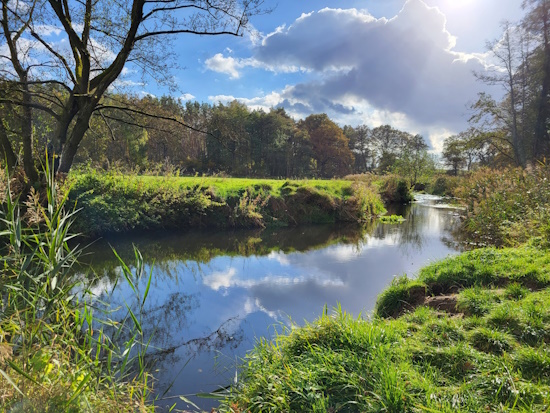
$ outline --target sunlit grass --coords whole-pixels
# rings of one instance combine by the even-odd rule
[[[273,180],[207,177],[167,177],[109,174],[90,171],[84,173],[74,173],[69,180],[73,186],[69,197],[83,210],[78,216],[77,225],[79,230],[87,234],[100,234],[108,232],[120,232],[138,229],[179,229],[211,227],[216,228],[256,228],[268,226],[292,226],[303,224],[346,222],[365,222],[385,212],[381,199],[376,189],[366,184],[340,180]]]

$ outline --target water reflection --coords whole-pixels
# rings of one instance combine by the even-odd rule
[[[270,337],[283,325],[313,320],[321,314],[325,305],[331,308],[340,303],[343,309],[356,315],[372,311],[377,296],[395,276],[403,273],[414,274],[421,266],[455,252],[458,248],[451,234],[458,224],[452,210],[432,207],[430,201],[399,208],[390,212],[402,214],[407,220],[399,225],[374,223],[362,228],[355,226],[321,226],[263,231],[215,232],[176,234],[147,234],[129,239],[112,238],[96,243],[89,258],[93,268],[105,277],[95,287],[97,291],[113,285],[119,272],[108,243],[128,259],[132,254],[132,241],[140,248],[148,266],[154,265],[152,285],[145,309],[147,329],[155,335],[153,345],[157,350],[160,382],[156,385],[160,393],[173,384],[166,396],[207,392],[230,383],[235,373],[235,360],[244,355],[259,337]],[[129,299],[130,293],[123,283],[119,283],[111,300],[116,304]],[[216,402],[193,399],[207,411]],[[173,405],[174,400],[168,399],[159,404],[164,407]]]

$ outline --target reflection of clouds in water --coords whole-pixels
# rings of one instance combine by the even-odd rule
[[[338,277],[334,278],[326,274],[315,274],[311,273],[292,277],[288,276],[278,276],[270,274],[263,277],[255,279],[251,278],[244,278],[241,274],[237,275],[236,269],[232,267],[228,267],[225,271],[216,271],[203,277],[203,284],[215,291],[218,291],[223,288],[240,288],[249,289],[260,286],[269,286],[278,287],[293,286],[308,283],[313,283],[321,287],[335,287],[344,285],[343,280]]]
[[[215,271],[210,274],[203,276],[203,283],[212,289],[216,291],[220,290],[222,288],[228,288],[234,285],[236,281],[234,279],[237,272],[235,268],[230,267],[225,271]]]
[[[274,320],[278,320],[280,315],[278,312],[268,310],[268,309],[261,305],[261,301],[257,298],[253,299],[252,297],[247,297],[246,301],[243,307],[244,313],[239,315],[240,319],[245,319],[248,315],[259,311],[264,313]]]
[[[399,245],[400,239],[399,233],[389,233],[387,234],[383,234],[379,237],[374,237],[368,236],[362,241],[360,245],[355,245],[351,244],[345,245],[342,244],[326,248],[323,252],[323,255],[338,262],[344,263],[361,257],[364,249],[374,249],[383,247]]]
[[[284,252],[280,251],[272,251],[265,257],[268,259],[277,261],[280,265],[285,266],[289,266],[290,264],[289,258],[287,256]]]
[[[392,233],[383,234],[380,238],[376,237],[367,237],[363,248],[370,248],[375,249],[377,248],[389,246],[389,247],[398,245],[400,241],[400,234],[396,232]]]
[[[113,282],[107,277],[103,277],[97,281],[93,286],[89,286],[87,290],[95,297],[98,297],[105,293],[107,293],[112,290],[113,286]]]
[[[352,245],[339,245],[331,247],[324,251],[324,255],[330,258],[332,258],[339,262],[347,262],[360,256],[360,250]]]

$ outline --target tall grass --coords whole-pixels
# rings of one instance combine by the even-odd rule
[[[44,171],[47,184],[43,193],[32,192],[26,204],[26,221],[22,217],[20,200],[11,191],[9,178],[4,181],[3,208],[0,220],[0,242],[2,275],[0,279],[0,410],[34,412],[90,412],[149,411],[148,393],[151,383],[144,361],[144,353],[148,344],[137,315],[128,307],[124,319],[112,321],[108,309],[102,306],[86,287],[85,277],[74,275],[74,267],[82,251],[79,245],[71,246],[67,243],[74,238],[70,228],[78,211],[65,212],[67,193],[60,193],[52,171],[47,164]],[[124,262],[120,263],[129,282],[140,273],[142,258],[136,253],[138,274],[132,275]],[[28,228],[25,222],[33,221],[34,225]]]
[[[519,245],[536,236],[545,245],[550,245],[550,165],[540,164],[530,169],[512,168],[504,170],[481,169],[462,181],[456,191],[457,195],[465,202],[467,207],[466,218],[464,227],[470,238],[484,244],[500,246],[510,246]]]

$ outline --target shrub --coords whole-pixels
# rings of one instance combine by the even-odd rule
[[[464,229],[470,238],[485,244],[501,246],[506,245],[515,246],[523,243],[533,237],[538,237],[540,246],[547,247],[550,243],[550,165],[538,165],[531,169],[511,168],[504,170],[481,169],[462,181],[457,190],[457,194],[465,203],[467,208]]]
[[[428,187],[428,192],[434,195],[445,196],[450,196],[454,197],[456,189],[459,183],[462,178],[458,177],[453,177],[445,175],[437,175],[430,183]]]
[[[406,180],[393,175],[389,175],[384,177],[382,183],[380,187],[380,191],[383,201],[389,203],[410,203],[413,199],[409,186]]]

